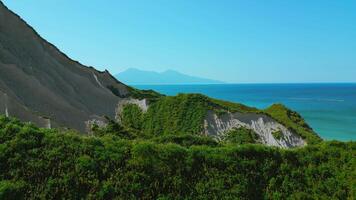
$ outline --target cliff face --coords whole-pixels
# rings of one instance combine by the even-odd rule
[[[129,96],[129,88],[125,85],[119,82],[106,71],[102,72],[97,71],[93,68],[84,66],[77,62],[72,60],[60,51],[54,46],[43,39],[28,25],[18,16],[8,9],[0,1],[0,113],[20,118],[21,120],[33,122],[39,126],[52,127],[64,126],[80,130],[85,130],[85,121],[100,118],[105,115],[114,118],[116,105],[121,98]]]
[[[243,127],[254,131],[259,137],[259,141],[263,144],[271,146],[276,146],[285,148],[298,147],[306,145],[306,142],[298,135],[294,133],[289,130],[284,126],[273,119],[267,116],[262,114],[248,113],[229,113],[218,116],[213,111],[209,111],[205,120],[204,121],[204,134],[218,139],[219,140],[228,132],[233,129]],[[280,137],[276,137],[274,133],[280,133]]]
[[[279,106],[271,106],[267,111],[249,107],[237,103],[227,102],[210,98],[199,94],[180,94],[176,96],[162,96],[150,103],[145,99],[139,100],[131,100],[129,99],[121,101],[117,108],[117,118],[118,122],[139,132],[152,136],[163,135],[178,135],[182,134],[203,135],[211,137],[218,141],[237,144],[244,143],[257,143],[284,148],[299,147],[319,142],[313,138],[319,138],[317,134],[305,123],[301,116],[285,107]],[[136,106],[125,106],[132,104]],[[142,111],[138,113],[137,108]],[[287,113],[285,117],[282,113]]]

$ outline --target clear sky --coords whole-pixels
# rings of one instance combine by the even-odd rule
[[[124,0],[2,0],[6,5],[33,26],[42,36],[74,59],[84,64],[93,66],[100,70],[107,69],[114,74],[131,67],[147,70],[160,71],[172,69],[188,74],[230,82],[266,82],[356,82],[356,0],[239,0]]]

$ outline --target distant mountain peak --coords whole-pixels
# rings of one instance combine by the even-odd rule
[[[123,82],[127,84],[134,85],[157,85],[180,84],[218,84],[225,83],[221,81],[187,75],[177,71],[170,69],[166,70],[162,72],[148,71],[142,70],[135,68],[130,68],[116,75],[116,78],[119,78]]]

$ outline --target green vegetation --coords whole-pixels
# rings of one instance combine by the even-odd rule
[[[131,127],[134,131],[139,132],[143,135],[189,134],[195,134],[199,135],[203,130],[204,120],[209,110],[213,111],[219,115],[229,112],[250,113],[254,113],[265,114],[273,118],[295,133],[301,136],[309,144],[315,144],[322,141],[320,137],[308,126],[300,115],[280,104],[274,105],[265,110],[259,110],[255,108],[248,107],[241,104],[228,102],[214,99],[208,97],[200,94],[180,94],[176,96],[165,96],[157,97],[154,102],[150,102],[150,107],[146,113],[142,113],[137,106],[129,105],[124,107],[124,112],[122,116],[125,126]],[[281,138],[277,132],[275,138]]]
[[[301,116],[296,112],[292,111],[281,104],[275,104],[265,110],[266,113],[279,122],[295,133],[299,135],[304,139],[305,139],[308,144],[315,144],[321,142],[322,140],[307,124]]]
[[[159,136],[152,139],[152,141],[153,141],[157,143],[173,143],[178,144],[182,146],[187,147],[203,145],[214,147],[218,146],[220,144],[212,138],[207,136],[202,136],[187,134],[183,134],[181,135],[169,135]]]
[[[148,139],[135,135],[128,134],[127,129],[111,121],[106,129],[95,127],[93,136],[85,136],[69,132],[63,132],[53,129],[43,129],[37,128],[30,124],[24,124],[14,119],[0,117],[0,199],[158,199],[355,199],[356,186],[356,142],[322,142],[318,144],[291,150],[286,150],[251,144],[238,145],[226,143],[219,144],[206,138],[195,135],[168,135],[158,136]]]
[[[223,141],[227,143],[238,144],[250,144],[259,143],[259,136],[253,131],[249,129],[243,128],[245,127],[241,127],[232,130],[225,134]]]
[[[148,111],[144,114],[137,112],[138,107],[133,105],[124,106],[124,111],[122,114],[122,119],[125,119],[124,123],[126,126],[139,128],[139,131],[146,135],[156,135],[179,134],[200,134],[203,128],[203,121],[207,111],[208,104],[207,97],[200,95],[188,95],[183,94],[173,97],[169,96],[160,98],[154,103],[150,104]],[[134,126],[141,123],[141,127]]]
[[[137,99],[146,99],[153,102],[158,98],[163,96],[165,96],[153,90],[139,90],[135,88],[131,87],[128,87],[128,88],[130,92],[130,96]],[[121,95],[119,90],[115,87],[111,85],[107,86],[107,88],[115,95],[119,97],[125,97]]]
[[[159,98],[165,96],[153,90],[139,90],[135,88],[131,87],[129,87],[130,92],[131,96],[132,97],[138,99],[146,99],[150,102],[154,102]]]
[[[188,95],[184,95],[182,94],[175,97],[168,97],[160,98],[156,103],[152,104],[144,116],[144,123],[143,127],[145,132],[149,134],[198,134],[202,131],[203,127],[203,121],[206,113],[206,109],[208,105],[205,97],[201,95],[196,94]]]
[[[132,129],[141,130],[142,128],[143,117],[143,113],[142,111],[137,105],[133,104],[127,104],[129,105],[125,105],[122,112],[122,116],[125,116],[120,120],[122,120],[121,123],[125,126]]]
[[[215,110],[213,111],[228,112],[235,113],[233,112],[248,113],[262,113],[257,108],[249,107],[239,103],[235,103],[227,101],[220,100],[207,97],[210,103],[210,109]]]
[[[279,140],[283,138],[283,134],[282,131],[278,130],[279,131],[272,132],[273,137],[277,140]]]
[[[214,99],[208,97],[200,94],[180,94],[176,96],[166,96],[157,98],[155,102],[150,104],[149,110],[145,113],[141,113],[137,111],[138,107],[133,105],[129,105],[125,106],[122,116],[125,125],[136,128],[138,130],[150,135],[155,134],[200,134],[203,129],[203,122],[208,111],[211,110],[221,114],[228,112],[260,112],[259,110],[245,106],[241,104],[232,103]],[[136,126],[135,124],[141,124],[141,127]]]
[[[0,199],[12,200],[23,199],[25,190],[24,191],[25,183],[21,181],[14,181],[2,180],[4,181],[0,181]]]

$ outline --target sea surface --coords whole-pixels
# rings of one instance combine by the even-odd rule
[[[281,103],[298,112],[304,117],[309,125],[323,138],[327,140],[341,140],[343,141],[356,140],[356,83],[345,84],[341,83],[339,84],[229,84],[207,85],[135,85],[135,87],[142,89],[151,89],[167,95],[175,95],[179,93],[201,93],[216,98],[246,104],[246,105],[263,109],[275,103]]]

